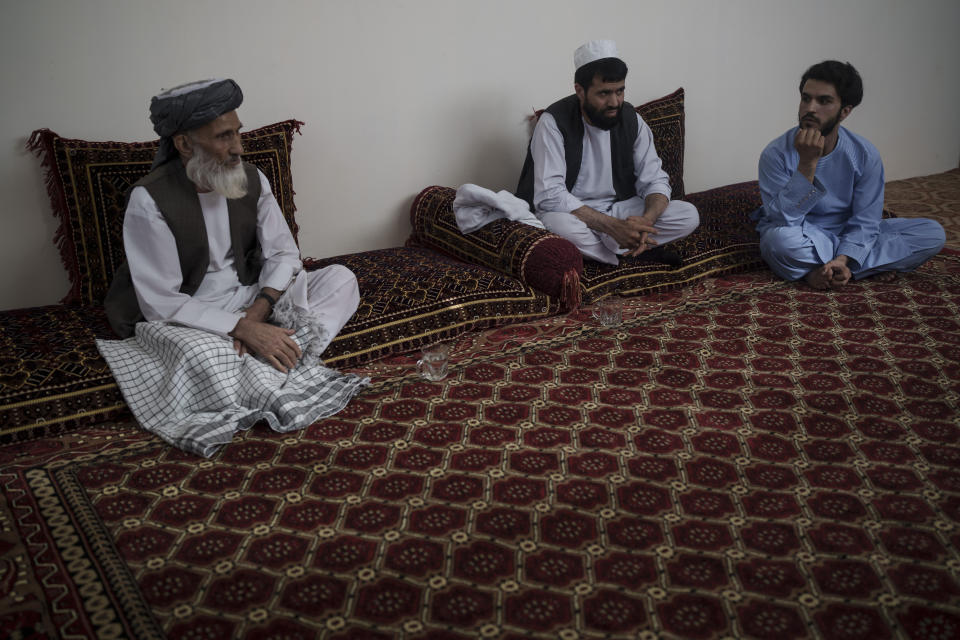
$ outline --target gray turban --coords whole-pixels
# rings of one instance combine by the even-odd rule
[[[172,135],[199,127],[212,121],[222,115],[236,109],[242,102],[243,96],[240,87],[231,79],[212,79],[185,84],[165,91],[153,97],[150,104],[150,119],[154,126],[155,133],[161,137],[160,145],[152,165],[151,170],[179,156],[172,140]]]

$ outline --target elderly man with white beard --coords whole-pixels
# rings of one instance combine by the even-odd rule
[[[299,251],[263,173],[241,160],[240,120],[236,110],[242,101],[242,92],[233,79],[195,82],[168,90],[152,98],[149,117],[162,141],[150,173],[135,184],[130,193],[122,230],[127,263],[118,271],[104,304],[113,329],[123,338],[133,335],[137,321],[168,322],[231,338],[238,357],[251,352],[282,373],[292,369],[303,355],[291,329],[269,322],[274,311],[292,310],[308,318],[321,336],[310,344],[317,357],[354,313],[360,300],[356,278],[347,268],[336,264],[310,273],[303,270]]]

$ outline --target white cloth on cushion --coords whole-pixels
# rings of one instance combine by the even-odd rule
[[[463,233],[470,233],[498,219],[505,218],[533,226],[541,229],[545,228],[542,222],[531,212],[527,203],[505,189],[495,193],[489,189],[470,183],[459,186],[452,206],[459,230]]]

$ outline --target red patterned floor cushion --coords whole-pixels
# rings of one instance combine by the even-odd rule
[[[0,312],[0,439],[0,443],[50,435],[127,414],[126,406],[109,370],[96,349],[95,338],[113,338],[103,307],[88,305],[52,305]]]
[[[412,232],[407,245],[421,245],[459,259],[492,268],[502,273],[518,278],[538,290],[561,302],[563,308],[574,308],[579,302],[578,277],[583,268],[583,259],[578,249],[566,239],[528,225],[504,219],[495,221],[469,234],[461,234],[454,217],[452,206],[456,191],[448,187],[434,186],[423,190],[415,199],[411,207],[411,220]]]
[[[28,146],[41,157],[53,213],[60,219],[55,238],[72,287],[62,302],[74,304],[101,304],[115,272],[124,259],[122,240],[123,215],[128,188],[148,172],[159,142],[96,142],[63,138],[48,129],[40,129],[32,133]],[[245,160],[257,166],[266,176],[295,238],[297,234],[290,163],[292,136],[303,123],[295,120],[289,120],[241,133]]]
[[[684,263],[678,268],[652,262],[645,262],[636,258],[622,257],[619,265],[613,266],[587,260],[580,281],[584,303],[589,303],[611,294],[635,295],[673,288],[691,283],[702,278],[762,267],[763,263],[759,253],[758,237],[749,216],[761,203],[757,181],[751,181],[717,188],[688,195],[685,199],[697,207],[700,217],[700,225],[691,235],[668,245],[682,257]]]
[[[329,366],[339,368],[361,364],[384,356],[414,350],[425,344],[451,339],[468,331],[551,315],[559,310],[557,302],[510,277],[496,271],[450,259],[422,248],[396,248],[307,261],[308,269],[339,262],[357,274],[362,298],[357,312],[322,356]],[[96,348],[95,338],[114,338],[100,305],[54,305],[45,307],[0,312],[0,443],[50,435],[129,414],[110,372]]]
[[[330,366],[339,368],[355,365],[388,355],[410,351],[431,343],[450,339],[468,331],[551,315],[560,309],[557,301],[541,294],[514,278],[493,270],[445,257],[426,248],[400,247],[307,261],[308,270],[336,263],[350,268],[358,277],[361,299],[359,309],[323,354],[324,361]]]
[[[560,295],[559,287],[548,289],[530,276],[532,264],[553,274],[549,282],[557,283],[562,269],[580,259],[583,265],[578,276],[579,295],[562,292],[563,302],[574,299],[589,304],[609,294],[638,295],[688,284],[704,277],[762,267],[757,236],[749,214],[761,204],[757,182],[753,181],[718,188],[690,195],[686,199],[697,207],[700,215],[700,226],[693,234],[671,245],[684,259],[680,268],[623,256],[618,266],[605,265],[594,261],[570,257],[568,251],[577,251],[571,243],[550,233],[519,223],[503,220],[492,223],[473,233],[465,235],[458,231],[451,207],[455,191],[444,187],[428,187],[415,199],[411,214],[414,227],[412,242],[425,238],[427,246],[461,258],[515,275],[533,287],[553,297]],[[547,250],[554,251],[559,247],[564,251],[562,259],[549,257]]]
[[[637,112],[652,130],[655,148],[662,163],[662,167],[669,177],[672,191],[671,198],[682,199],[685,193],[683,177],[685,132],[684,91],[682,87],[670,94],[635,107]]]

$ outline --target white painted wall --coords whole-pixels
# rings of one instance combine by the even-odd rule
[[[867,95],[845,124],[872,140],[884,155],[888,180],[956,168],[960,154],[960,37],[960,4],[955,0],[673,0],[595,0],[591,3],[551,0],[0,0],[0,190],[6,197],[0,241],[0,309],[55,303],[67,292],[67,281],[52,241],[55,227],[37,159],[23,149],[30,131],[47,126],[65,137],[134,141],[154,138],[147,117],[148,98],[162,88],[203,77],[230,76],[240,82],[247,98],[239,113],[248,129],[294,116],[307,123],[294,145],[294,175],[304,255],[324,256],[402,244],[409,230],[407,211],[414,195],[427,185],[472,182],[496,189],[514,187],[527,142],[526,114],[572,91],[572,50],[588,38],[614,38],[630,68],[627,99],[638,104],[683,86],[687,92],[686,186],[689,192],[755,178],[756,160],[765,143],[795,123],[798,78],[809,64],[831,57],[853,62],[864,78]]]

